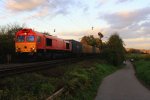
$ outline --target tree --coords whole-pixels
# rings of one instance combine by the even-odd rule
[[[91,36],[86,36],[82,37],[81,42],[81,43],[93,46],[97,45],[96,44],[96,43],[95,39],[93,35],[89,35]]]
[[[81,43],[89,45],[98,47],[99,49],[101,47],[102,43],[101,39],[97,38],[96,38],[92,35],[88,36],[86,36],[82,37],[81,42]]]
[[[0,62],[4,62],[4,60],[5,60],[7,55],[14,55],[15,53],[15,41],[14,43],[15,34],[17,31],[23,28],[23,26],[20,26],[16,24],[10,24],[6,26],[0,26]]]
[[[124,43],[117,33],[116,33],[112,35],[111,36],[106,44],[106,48],[103,49],[103,57],[109,62],[114,65],[120,65],[123,61],[125,58],[125,52]]]
[[[137,49],[132,48],[127,52],[130,53],[136,53],[138,54],[143,53],[141,51]]]

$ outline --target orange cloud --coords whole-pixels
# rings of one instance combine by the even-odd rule
[[[131,16],[131,13],[127,11],[122,11],[124,12],[119,12],[118,15],[122,17],[127,18]]]
[[[139,38],[135,38],[123,39],[127,42],[150,42],[150,38],[147,38],[141,37]]]
[[[19,0],[21,1],[17,0],[18,1],[14,0],[8,0],[6,4],[6,8],[11,10],[14,11],[19,11],[30,10],[34,9],[44,3],[45,3],[46,0]]]

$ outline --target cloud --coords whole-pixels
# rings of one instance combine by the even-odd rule
[[[149,17],[150,11],[150,7],[146,7],[146,8],[139,9],[134,11],[130,11],[130,12],[128,11],[118,12],[110,14],[104,14],[104,16],[101,16],[98,18],[102,18],[108,23],[109,27],[105,29],[108,33],[117,32],[121,34],[124,38],[133,37],[137,38],[137,37],[145,35],[149,35],[148,34],[150,31],[149,26],[150,28],[150,22]]]
[[[12,11],[27,11],[32,10],[42,5],[47,1],[45,0],[8,0],[6,4],[6,8]]]
[[[45,7],[42,9],[38,12],[37,12],[34,14],[24,19],[31,19],[39,17],[42,17],[48,15],[49,11],[50,10],[46,7]]]
[[[111,0],[98,0],[102,6],[102,4],[105,4],[109,1]]]
[[[130,48],[141,49],[145,49],[150,50],[150,44],[148,43],[143,43],[145,44],[141,43],[137,43],[137,42],[132,43],[134,42],[130,43],[132,42],[128,43],[128,46],[127,44],[126,48]]]
[[[140,22],[148,19],[148,15],[150,14],[150,7],[147,7],[145,8],[133,11],[125,11],[109,14],[105,14],[104,16],[100,16],[100,18],[102,18],[113,28],[120,28],[129,27],[133,25],[138,24]]]
[[[130,1],[134,1],[132,0],[97,0],[99,1],[101,5],[105,4],[111,1],[113,1],[117,3],[124,3]]]
[[[129,45],[127,45],[129,49],[130,48],[134,48],[132,47],[139,49],[146,48],[144,49],[149,49],[150,51],[150,38],[149,37],[145,38],[146,37],[141,37],[139,38],[132,38],[124,39],[125,42],[127,42],[125,43]]]
[[[131,47],[131,44],[133,44],[132,47],[134,44],[139,44],[139,48],[140,47],[143,47],[149,43],[149,47],[150,46],[150,38],[146,38],[149,37],[150,37],[150,7],[146,7],[144,8],[139,9],[132,11],[125,11],[117,12],[109,14],[104,14],[104,16],[102,16],[98,17],[104,19],[107,23],[109,27],[108,27],[104,29],[107,33],[107,37],[109,37],[112,33],[117,32],[122,37],[126,44]],[[146,48],[148,48],[148,47],[144,47]]]
[[[123,3],[129,1],[134,1],[132,0],[117,0],[116,4],[117,3]]]
[[[4,16],[0,16],[0,19],[6,19],[8,17]]]
[[[149,37],[145,38],[144,37],[140,37],[138,38],[132,38],[124,39],[125,41],[130,42],[135,42],[144,43],[142,42],[146,43],[144,42],[150,43],[150,38]]]
[[[43,16],[43,17],[48,15],[49,14],[50,16],[54,16],[60,14],[64,14],[64,15],[68,13],[69,13],[69,7],[73,6],[77,6],[77,1],[79,0],[74,1],[62,0],[8,0],[5,6],[7,10],[9,10],[16,13],[18,12],[21,13],[25,11],[31,12],[31,10],[33,14],[33,12],[35,13],[28,17],[30,18],[39,17]]]
[[[83,8],[83,12],[86,12],[84,13],[88,12],[89,8],[90,7],[86,6]]]
[[[123,3],[131,1],[135,1],[133,0],[97,0],[99,3],[99,5],[103,5],[108,3],[112,1],[117,4],[119,3]]]

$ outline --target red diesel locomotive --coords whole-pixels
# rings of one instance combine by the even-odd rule
[[[34,53],[45,52],[49,52],[53,51],[54,52],[58,51],[65,52],[70,52],[72,49],[72,45],[70,41],[67,41],[63,39],[57,38],[57,37],[44,34],[37,32],[31,29],[23,29],[19,31],[18,31],[15,36],[16,40],[15,44],[16,52],[21,53]]]

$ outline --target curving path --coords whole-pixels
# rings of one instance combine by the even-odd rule
[[[116,72],[105,78],[102,82],[101,86],[100,86],[96,97],[95,100],[150,100],[150,91],[141,84],[137,79],[135,75],[135,74],[132,64],[128,61],[127,60],[126,65],[123,69],[119,70]]]

